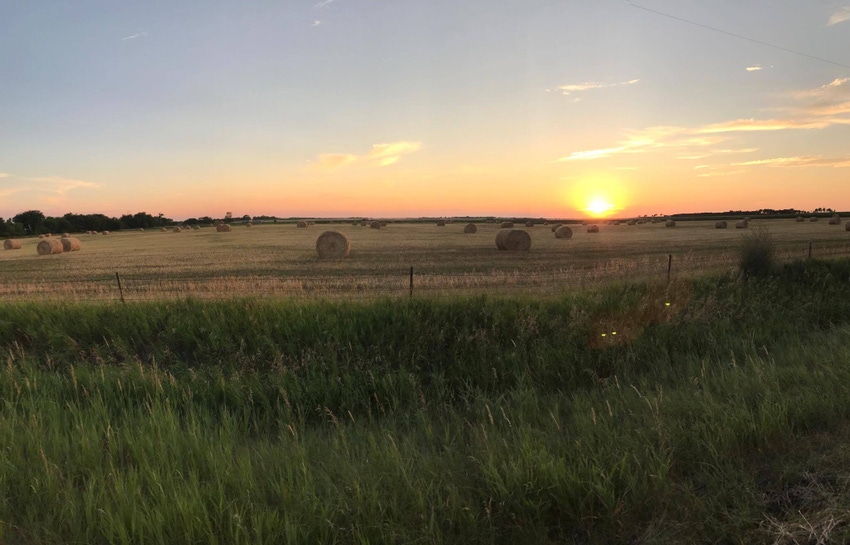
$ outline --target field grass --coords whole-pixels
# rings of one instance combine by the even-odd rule
[[[156,300],[166,298],[224,298],[254,296],[281,298],[370,298],[408,294],[410,267],[415,271],[415,293],[433,297],[463,294],[554,295],[623,281],[648,280],[666,277],[669,254],[673,256],[674,275],[728,271],[736,267],[738,246],[745,231],[733,229],[715,230],[712,221],[680,221],[674,229],[660,224],[601,226],[599,234],[587,234],[581,225],[573,225],[573,239],[555,240],[548,225],[528,228],[533,241],[530,253],[498,252],[494,246],[497,224],[480,223],[477,234],[462,234],[464,222],[438,227],[434,224],[391,223],[382,231],[346,224],[317,225],[302,230],[290,224],[235,225],[232,233],[218,233],[212,228],[184,232],[134,231],[80,237],[83,245],[81,252],[43,257],[35,255],[36,238],[24,239],[24,249],[0,252],[0,297],[7,299],[115,300],[119,297],[115,275],[119,272],[127,300]],[[805,257],[811,242],[815,257],[850,256],[850,235],[841,226],[784,220],[752,220],[749,231],[766,228],[775,241],[780,262]],[[341,261],[320,261],[315,252],[316,238],[327,228],[339,229],[351,239],[351,257]]]
[[[626,283],[560,297],[431,299],[355,301],[188,300],[132,303],[8,302],[0,306],[0,539],[2,543],[698,543],[845,543],[850,537],[850,475],[846,445],[850,427],[850,260],[787,263],[763,278],[744,279],[733,273],[674,279],[672,283]]]

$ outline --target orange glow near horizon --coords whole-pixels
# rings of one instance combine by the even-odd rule
[[[589,217],[600,218],[611,216],[623,211],[626,207],[629,199],[625,188],[620,179],[609,175],[594,174],[572,184],[567,189],[567,197],[573,208]]]

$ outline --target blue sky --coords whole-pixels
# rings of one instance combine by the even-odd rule
[[[407,215],[478,214],[579,215],[591,199],[606,199],[614,213],[623,214],[793,206],[850,208],[850,5],[825,0],[733,1],[447,1],[439,0],[235,2],[189,0],[177,2],[33,1],[0,3],[0,217],[35,208],[54,215],[70,211],[118,214],[142,210],[179,217],[233,213],[291,215]]]

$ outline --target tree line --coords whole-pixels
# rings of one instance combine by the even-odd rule
[[[118,218],[107,216],[103,214],[80,214],[68,213],[59,217],[48,216],[37,210],[28,210],[7,219],[0,218],[0,236],[22,236],[49,233],[99,231],[110,231],[123,229],[154,228],[172,225],[176,222],[170,218],[165,217],[161,214],[154,216],[145,212],[139,212],[135,214],[125,214]]]

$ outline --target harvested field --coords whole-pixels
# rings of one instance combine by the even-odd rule
[[[87,239],[85,251],[71,253],[58,259],[40,259],[35,252],[0,252],[0,298],[15,300],[42,299],[76,300],[116,298],[115,272],[119,273],[128,300],[254,297],[291,298],[369,298],[407,295],[410,268],[415,268],[415,291],[425,297],[483,293],[499,296],[518,294],[549,295],[622,281],[664,277],[669,254],[673,256],[673,275],[692,275],[735,268],[742,231],[715,228],[715,221],[678,221],[676,229],[665,229],[664,224],[601,225],[599,233],[591,234],[576,228],[568,245],[547,230],[530,230],[532,245],[528,252],[499,252],[493,244],[500,224],[480,222],[477,236],[466,235],[460,230],[433,229],[434,223],[394,223],[391,230],[352,229],[346,223],[322,224],[322,229],[338,229],[346,233],[353,249],[346,260],[320,260],[316,254],[316,234],[309,229],[293,229],[291,224],[264,225],[262,229],[238,229],[224,236],[214,230],[188,230],[179,237],[161,237],[159,231],[122,231]],[[816,259],[850,255],[850,237],[844,229],[833,229],[825,223],[798,223],[793,220],[751,220],[750,229],[766,228],[775,241],[779,261],[806,256],[811,241]],[[34,246],[39,238],[22,238],[23,246]]]

